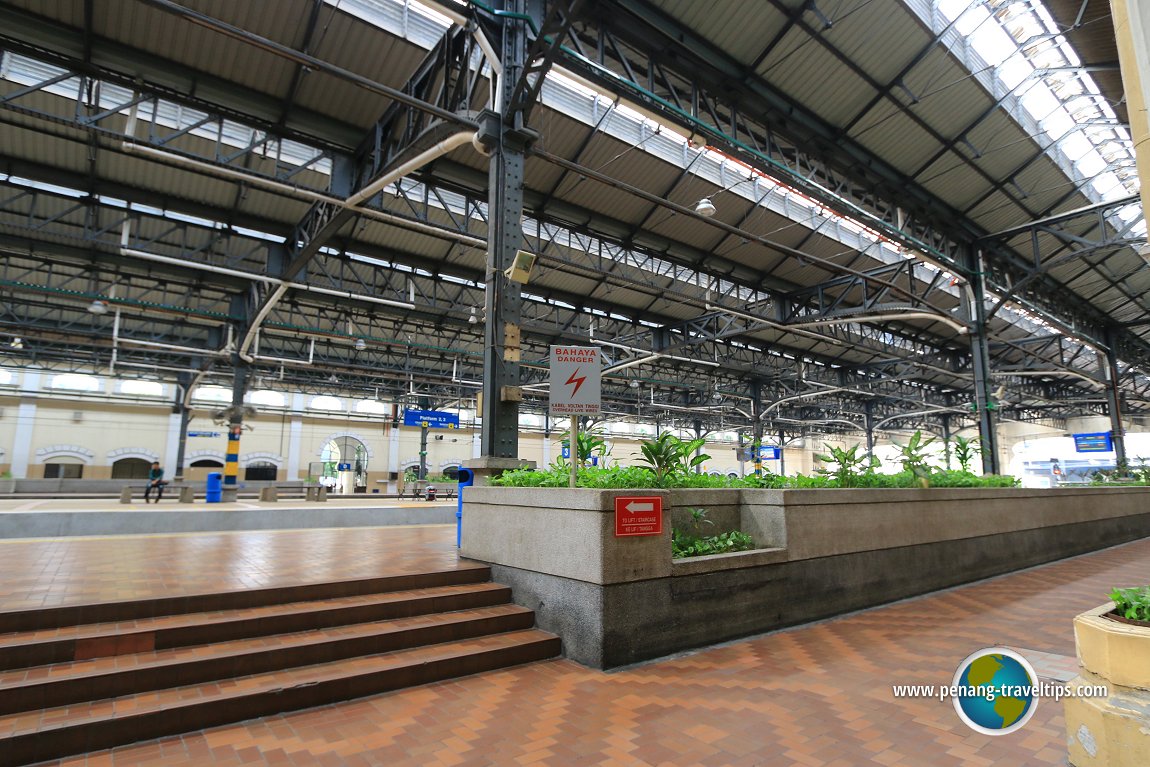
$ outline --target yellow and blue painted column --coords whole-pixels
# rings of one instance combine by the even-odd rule
[[[227,449],[225,460],[223,483],[225,487],[233,487],[237,485],[239,462],[240,439],[242,432],[242,423],[232,420],[229,426]]]

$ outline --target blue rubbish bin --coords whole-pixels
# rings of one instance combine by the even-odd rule
[[[222,474],[217,472],[208,474],[206,488],[206,503],[219,503],[222,499]]]
[[[463,488],[474,485],[474,474],[471,470],[464,468],[460,468],[457,475],[458,483],[458,493],[457,510],[456,514],[457,520],[457,548],[461,547],[461,540],[463,497]]]

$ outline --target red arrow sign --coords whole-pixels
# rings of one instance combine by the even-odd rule
[[[658,496],[640,497],[628,497],[623,496],[615,498],[615,510],[616,516],[615,533],[617,537],[661,535],[663,531],[663,519],[662,498]]]

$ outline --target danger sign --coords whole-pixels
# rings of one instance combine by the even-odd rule
[[[550,415],[593,415],[601,412],[601,351],[599,347],[550,346]]]
[[[615,497],[615,510],[616,516],[615,533],[616,537],[633,536],[661,535],[663,528],[663,519],[662,498],[658,496],[649,497]]]

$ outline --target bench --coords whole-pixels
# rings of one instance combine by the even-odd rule
[[[163,489],[165,493],[170,493],[174,491],[178,491],[178,503],[194,503],[195,499],[195,489],[193,486],[168,482]],[[148,485],[137,486],[127,485],[121,488],[120,499],[120,504],[130,504],[133,502],[134,492],[138,490],[142,498],[148,489]]]
[[[437,495],[437,499],[452,499],[456,497],[457,489],[457,485],[454,483],[442,486],[436,485]],[[426,500],[426,489],[421,490],[413,486],[410,490],[410,498],[413,500]],[[401,500],[406,496],[402,492],[398,494]]]
[[[280,490],[297,492],[301,490],[305,500],[309,502],[323,502],[327,500],[329,489],[322,485],[306,485],[301,487],[297,484],[291,485],[271,485],[260,488],[259,498],[260,502],[278,502]]]

